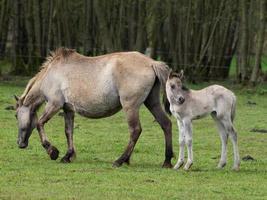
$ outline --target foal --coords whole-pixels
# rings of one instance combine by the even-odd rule
[[[190,90],[183,86],[182,82],[183,76],[183,70],[179,73],[171,72],[166,83],[166,89],[167,97],[170,103],[170,110],[177,120],[177,122],[179,129],[179,146],[180,144],[179,159],[173,169],[179,169],[184,163],[184,146],[187,145],[188,153],[188,157],[187,162],[184,167],[185,170],[189,170],[193,163],[192,140],[192,120],[199,119],[210,114],[216,123],[218,128],[222,144],[221,157],[217,168],[222,168],[226,165],[227,149],[227,141],[229,134],[233,144],[234,160],[233,170],[239,170],[240,162],[237,141],[237,134],[233,126],[233,122],[235,111],[236,97],[230,90],[218,85],[213,85],[200,90]]]

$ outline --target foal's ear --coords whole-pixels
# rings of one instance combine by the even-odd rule
[[[184,71],[182,70],[178,73],[178,77],[182,80],[184,79]]]
[[[178,77],[179,79],[179,74],[171,69],[169,73],[169,74],[168,78],[170,79],[174,77]]]

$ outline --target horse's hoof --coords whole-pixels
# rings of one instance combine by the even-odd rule
[[[73,161],[76,157],[76,154],[74,150],[69,150],[61,160],[62,163],[69,163]]]
[[[52,160],[56,160],[58,158],[59,154],[59,152],[57,148],[53,146],[52,146],[50,150],[49,155],[51,159]]]
[[[128,165],[130,165],[130,158],[127,159],[123,162],[126,163]]]
[[[162,168],[173,168],[172,164],[170,163],[172,162],[167,162],[165,161],[162,166]]]
[[[64,156],[61,160],[60,162],[63,163],[70,163],[71,161],[68,157]]]
[[[115,168],[121,167],[122,165],[122,163],[117,161],[113,162],[113,163],[112,167]]]

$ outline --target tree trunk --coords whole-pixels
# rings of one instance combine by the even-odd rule
[[[241,12],[241,16],[240,39],[240,50],[239,54],[240,58],[240,63],[239,65],[240,69],[240,73],[241,81],[244,85],[245,84],[248,78],[247,70],[248,66],[248,25],[248,0],[241,0],[240,3]]]
[[[22,4],[21,0],[15,0],[13,1],[14,9],[13,21],[12,32],[12,73],[18,75],[25,74],[25,66],[23,60],[24,56],[22,53],[21,49],[23,46],[25,41],[21,40],[23,38],[21,34],[22,31],[23,33],[22,26],[22,20],[24,16],[22,16],[23,12],[22,11]]]
[[[260,68],[261,63],[261,59],[263,47],[265,33],[266,17],[265,17],[267,10],[267,1],[265,0],[260,0],[260,26],[257,32],[257,44],[256,49],[255,62],[250,79],[250,83],[253,85],[255,85],[257,80]]]

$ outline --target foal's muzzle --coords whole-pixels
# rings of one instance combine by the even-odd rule
[[[185,100],[185,98],[181,97],[178,98],[178,103],[181,104],[183,104]]]

